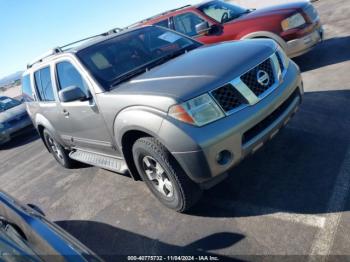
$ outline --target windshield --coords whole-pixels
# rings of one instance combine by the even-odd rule
[[[131,78],[136,75],[151,69],[151,68],[167,61],[178,55],[180,55],[201,45],[197,42],[171,31],[157,27],[145,27],[134,31],[128,32],[86,48],[78,52],[78,56],[82,62],[101,85],[107,90],[121,82]]]
[[[1,258],[5,258],[5,261],[29,262],[27,261],[37,262],[42,261],[33,251],[29,246],[25,238],[15,226],[0,217],[0,259],[2,262]],[[8,261],[6,258],[7,255]]]
[[[198,8],[199,10],[215,20],[220,23],[225,23],[229,21],[233,20],[249,12],[249,10],[242,8],[238,6],[219,1],[213,1],[203,5]]]
[[[15,107],[21,104],[22,103],[17,100],[7,97],[0,97],[0,112],[2,112],[14,107]]]

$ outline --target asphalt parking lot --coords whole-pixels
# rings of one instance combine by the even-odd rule
[[[291,123],[260,151],[240,164],[225,182],[206,192],[200,203],[188,214],[177,214],[165,208],[152,196],[142,182],[135,182],[129,178],[93,167],[88,167],[72,170],[66,170],[58,165],[34,132],[3,146],[0,151],[0,170],[1,188],[22,201],[39,205],[51,220],[56,222],[102,257],[108,258],[108,255],[205,254],[219,255],[224,257],[231,256],[245,260],[272,259],[267,255],[280,255],[274,257],[278,262],[282,255],[290,255],[299,261],[319,259],[344,261],[346,255],[350,257],[350,63],[350,0],[321,0],[315,3],[325,27],[326,40],[311,52],[294,60],[302,70],[306,94],[302,107]]]

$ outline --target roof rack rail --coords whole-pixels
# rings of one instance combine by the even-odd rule
[[[44,59],[49,57],[53,55],[58,53],[62,53],[63,52],[61,48],[59,47],[55,47],[57,48],[54,48],[46,52],[40,56],[36,58],[32,61],[27,64],[27,69],[31,68],[34,64],[42,62]]]
[[[106,33],[105,34],[109,35],[121,32],[122,31],[124,30],[121,28],[114,28],[110,30]]]
[[[106,32],[99,34],[95,35],[79,40],[73,42],[60,47],[63,51],[68,49],[66,48],[73,45],[74,45],[78,43],[82,42],[98,37],[102,36],[106,36],[117,33],[121,32],[123,30],[120,28],[114,28]]]
[[[186,5],[178,8],[177,8],[169,10],[153,16],[142,20],[138,22],[134,23],[129,26],[126,27],[127,29],[130,28],[138,26],[138,25],[148,21],[151,20],[155,19],[159,17],[167,14],[173,12],[178,11],[185,8],[193,6],[191,5]]]
[[[72,46],[78,43],[82,42],[98,37],[102,36],[106,36],[107,34],[108,33],[103,33],[101,34],[95,35],[81,39],[70,43],[60,47],[63,51],[69,49],[68,47]]]
[[[98,37],[102,36],[106,36],[121,32],[124,29],[118,28],[114,28],[105,33],[104,31],[104,33],[92,36],[64,45],[63,46],[54,48],[48,51],[27,64],[27,69],[31,68],[33,65],[39,63],[43,61],[44,59],[56,54],[61,53],[70,48],[67,48],[78,43],[92,39]]]

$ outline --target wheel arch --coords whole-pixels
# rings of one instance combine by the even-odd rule
[[[142,180],[138,172],[135,164],[133,158],[132,148],[134,144],[139,138],[146,137],[153,137],[152,135],[146,132],[133,129],[135,130],[130,130],[125,133],[122,137],[121,143],[122,145],[122,152],[126,163],[133,179],[137,181]]]
[[[34,120],[35,126],[46,148],[49,150],[49,149],[45,141],[43,132],[46,129],[54,136],[57,141],[63,145],[64,144],[63,142],[58,135],[53,126],[48,119],[46,119],[43,115],[39,114],[38,113],[35,117],[35,122]]]
[[[285,51],[288,49],[287,43],[279,36],[276,34],[272,32],[266,31],[258,31],[256,32],[250,33],[245,35],[240,38],[240,40],[250,39],[261,38],[266,38],[271,39],[278,43]]]
[[[158,136],[158,132],[160,129],[164,118],[167,113],[152,108],[146,107],[137,106],[133,107],[127,108],[119,113],[116,117],[114,123],[114,128],[113,132],[116,145],[121,149],[121,152],[128,167],[132,177],[136,180],[141,180],[134,163],[132,152],[132,147],[136,140],[142,137],[153,137],[160,140],[163,144],[163,142]]]
[[[42,124],[38,124],[36,128],[42,141],[44,144],[47,150],[49,151],[48,145],[46,143],[44,137],[44,132],[45,128]]]

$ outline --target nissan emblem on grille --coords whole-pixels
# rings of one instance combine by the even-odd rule
[[[264,86],[268,86],[270,82],[270,78],[268,73],[267,72],[263,70],[259,70],[257,73],[257,80],[260,85]]]

